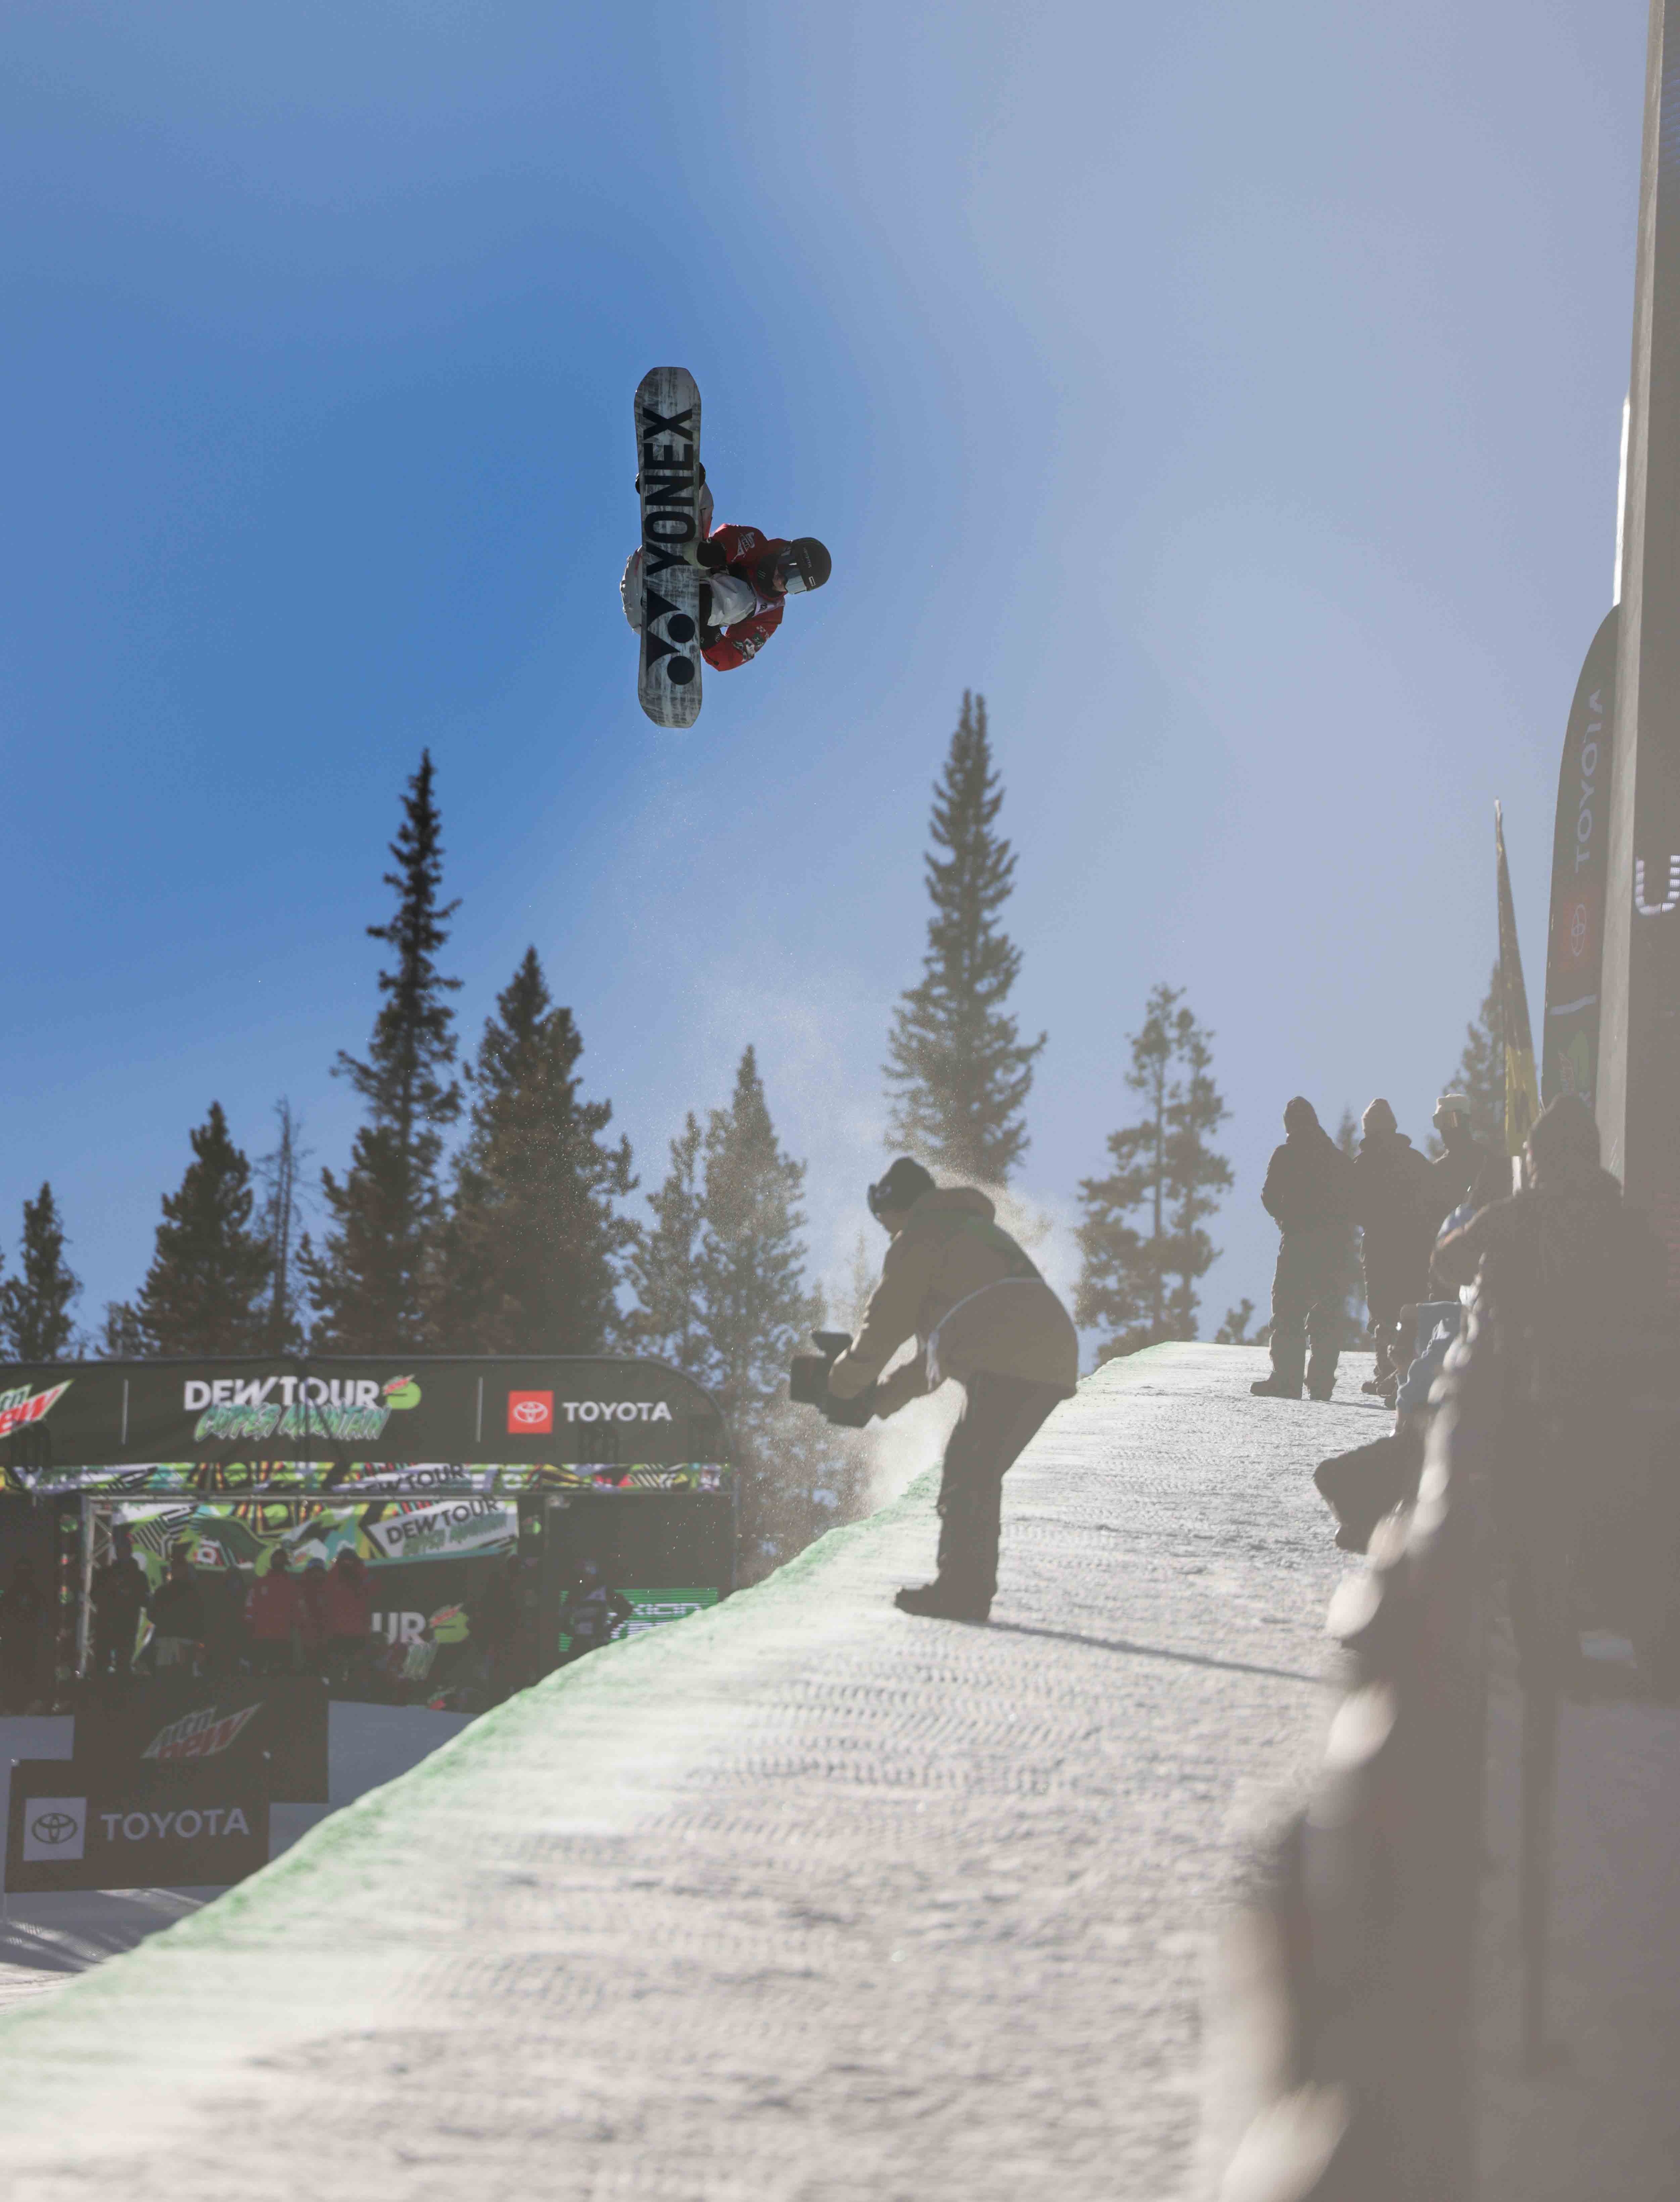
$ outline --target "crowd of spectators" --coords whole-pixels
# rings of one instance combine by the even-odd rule
[[[1438,1102],[1433,1122],[1444,1151],[1431,1163],[1399,1131],[1392,1106],[1379,1098],[1366,1110],[1357,1151],[1347,1155],[1325,1131],[1310,1101],[1295,1096],[1284,1109],[1285,1139],[1272,1157],[1260,1198],[1283,1233],[1273,1286],[1271,1375],[1251,1387],[1258,1396],[1299,1398],[1304,1388],[1321,1401],[1331,1396],[1348,1326],[1347,1302],[1357,1239],[1377,1369],[1365,1387],[1393,1404],[1409,1353],[1410,1310],[1426,1298],[1430,1254],[1445,1219],[1467,1203],[1477,1207],[1510,1192],[1509,1166],[1474,1139],[1467,1098],[1449,1092]]]
[[[1648,1677],[1667,1691],[1680,1685],[1680,1488],[1672,1464],[1680,1417],[1669,1322],[1666,1251],[1602,1163],[1593,1111],[1574,1095],[1557,1098],[1532,1124],[1519,1166],[1475,1140],[1464,1096],[1447,1094],[1435,1113],[1442,1152],[1430,1162],[1401,1133],[1386,1102],[1371,1104],[1356,1154],[1343,1154],[1299,1097],[1285,1110],[1286,1139],[1272,1156],[1262,1199],[1283,1233],[1274,1287],[1271,1375],[1251,1387],[1259,1396],[1331,1398],[1357,1234],[1375,1364],[1364,1389],[1394,1410],[1394,1426],[1377,1440],[1320,1462],[1314,1480],[1336,1516],[1338,1544],[1364,1551],[1381,1519],[1416,1496],[1436,1384],[1472,1298],[1498,1329],[1506,1375],[1506,1439],[1494,1493],[1502,1548],[1518,1561],[1512,1579],[1528,1583],[1528,1629],[1549,1628],[1566,1669],[1594,1619],[1624,1636]]]
[[[514,1554],[481,1564],[463,1606],[426,1619],[417,1635],[385,1638],[373,1629],[372,1579],[363,1562],[350,1551],[297,1564],[284,1546],[274,1546],[251,1578],[232,1567],[199,1568],[185,1544],[172,1551],[162,1581],[152,1589],[126,1524],[115,1526],[109,1554],[92,1579],[91,1672],[107,1679],[179,1673],[212,1679],[243,1675],[320,1674],[337,1696],[403,1700],[446,1689],[449,1703],[480,1710],[532,1683],[554,1663],[539,1657],[539,1593],[536,1560]],[[21,1704],[36,1698],[45,1611],[27,1561],[20,1563],[18,1589],[0,1595],[0,1694]],[[590,1557],[584,1559],[558,1612],[561,1662],[573,1660],[609,1641],[631,1616],[631,1605]],[[438,1652],[449,1653],[434,1674]]]
[[[378,1646],[371,1636],[371,1584],[367,1568],[356,1553],[341,1551],[330,1567],[319,1557],[296,1569],[285,1548],[277,1546],[250,1583],[236,1567],[197,1568],[185,1544],[171,1551],[162,1581],[151,1589],[126,1524],[115,1526],[109,1557],[93,1572],[91,1666],[95,1675],[118,1679],[137,1670],[156,1675],[185,1670],[212,1680],[239,1674],[318,1673],[340,1694],[360,1694],[368,1687]]]

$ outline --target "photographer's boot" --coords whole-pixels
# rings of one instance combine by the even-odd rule
[[[982,1624],[989,1620],[990,1600],[983,1604],[958,1596],[950,1587],[937,1580],[925,1585],[899,1590],[893,1603],[899,1610],[913,1615]]]

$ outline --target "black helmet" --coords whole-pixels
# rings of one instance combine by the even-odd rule
[[[831,574],[831,558],[825,546],[816,538],[802,538],[794,540],[777,554],[774,568],[776,580],[784,594],[808,592],[823,586]]]
[[[936,1182],[925,1168],[906,1156],[896,1160],[881,1179],[867,1187],[867,1199],[872,1215],[878,1221],[885,1213],[908,1210],[921,1195],[936,1189]]]

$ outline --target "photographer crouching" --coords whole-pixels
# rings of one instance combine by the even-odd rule
[[[966,1403],[945,1451],[938,1506],[941,1524],[936,1579],[924,1586],[899,1591],[894,1602],[906,1612],[975,1622],[986,1622],[996,1588],[1002,1478],[1060,1401],[1074,1395],[1078,1346],[1072,1320],[1026,1253],[996,1222],[992,1201],[972,1187],[939,1188],[922,1165],[902,1157],[867,1192],[870,1210],[891,1241],[858,1336],[831,1360],[821,1405],[837,1421],[860,1426],[872,1413],[884,1418],[949,1378],[963,1386]],[[913,1334],[921,1348],[919,1357],[877,1381],[893,1353]]]

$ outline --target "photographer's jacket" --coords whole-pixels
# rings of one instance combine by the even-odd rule
[[[994,1221],[994,1204],[977,1190],[959,1187],[927,1192],[915,1201],[885,1257],[881,1281],[872,1295],[858,1336],[830,1371],[830,1389],[838,1398],[852,1398],[865,1392],[904,1341],[914,1334],[922,1350],[917,1359],[894,1371],[879,1388],[876,1412],[885,1417],[946,1377],[962,1381],[981,1371],[1057,1387],[1071,1397],[1078,1382],[1078,1341],[1071,1319],[1027,1255]]]

